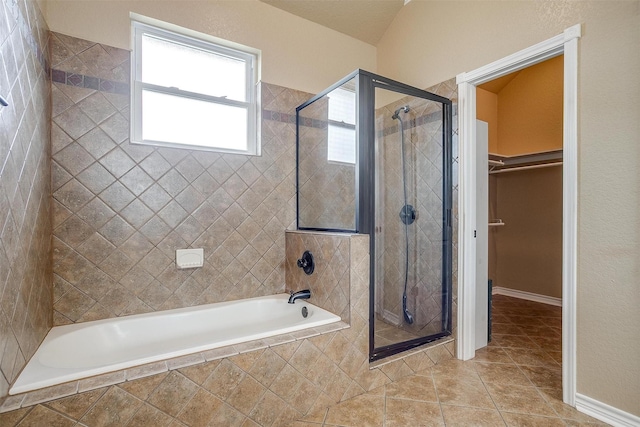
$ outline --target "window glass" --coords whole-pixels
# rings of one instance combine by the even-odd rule
[[[157,141],[163,141],[176,144],[188,144],[193,141],[198,141],[204,146],[240,150],[247,150],[247,111],[243,108],[226,106],[194,99],[184,98],[151,91],[143,91],[143,101],[144,107],[142,119],[143,126],[142,133],[144,140]]]
[[[356,159],[356,139],[355,128],[347,128],[333,125],[329,125],[328,130],[328,160],[333,161],[347,163],[355,163]]]
[[[331,161],[355,164],[356,160],[356,135],[355,131],[356,113],[356,99],[355,92],[341,87],[330,92],[327,96],[329,98],[328,109],[328,148],[327,159]]]
[[[336,88],[327,95],[329,99],[329,120],[333,121],[342,122],[355,125],[356,111],[356,101],[355,92],[341,88]]]
[[[132,20],[134,42],[132,68],[133,81],[132,88],[131,141],[135,143],[175,147],[181,147],[244,154],[259,154],[258,137],[258,118],[256,70],[258,60],[257,53],[249,48],[245,51],[212,41],[205,35],[200,39],[194,37],[193,32],[186,30],[184,34]]]
[[[245,61],[208,51],[165,40],[149,35],[144,35],[142,39],[142,81],[156,85],[178,88],[185,91],[195,92],[217,97],[224,97],[240,101],[246,101],[246,92]]]

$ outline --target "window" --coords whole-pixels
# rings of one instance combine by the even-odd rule
[[[328,106],[328,150],[327,157],[328,161],[355,164],[356,160],[356,131],[355,127],[356,113],[356,99],[354,91],[340,87],[333,90],[327,95],[329,99]]]
[[[258,140],[257,71],[258,52],[248,48],[244,51],[211,41],[212,37],[184,30],[183,34],[132,20],[132,27],[134,44],[132,65],[133,87],[132,94],[131,141],[135,143],[245,154],[259,154]]]

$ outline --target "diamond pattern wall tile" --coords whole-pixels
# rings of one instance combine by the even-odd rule
[[[263,153],[260,157],[220,154],[131,145],[128,141],[127,98],[117,98],[114,94],[61,84],[63,114],[75,108],[91,122],[91,128],[68,132],[66,120],[55,121],[88,155],[89,164],[72,171],[60,164],[68,174],[92,195],[83,206],[74,207],[56,230],[60,248],[55,274],[66,282],[55,305],[57,322],[74,322],[233,299],[283,291],[292,266],[285,264],[285,229],[295,222],[295,126],[263,119]],[[352,328],[312,342],[274,347],[251,357],[228,358],[214,365],[197,382],[177,370],[160,377],[144,395],[133,391],[143,389],[143,379],[109,387],[84,413],[70,417],[76,421],[106,420],[124,404],[123,420],[169,420],[196,425],[201,421],[216,425],[251,422],[261,425],[277,425],[391,379],[379,373],[368,379],[364,370],[366,355],[360,349],[367,324],[358,313],[368,298],[351,301],[347,289],[352,285],[362,293],[368,279],[368,269],[344,270],[351,254],[339,245],[344,240],[331,238],[329,243],[315,239],[318,253],[323,253],[318,268],[328,280],[322,302],[346,319],[351,318]],[[118,67],[126,62],[127,52],[89,43],[77,43],[75,48],[56,48],[69,61],[77,58],[88,70],[102,64],[92,77],[118,79]],[[277,112],[291,114],[296,106],[310,95],[262,83],[262,94],[270,98]],[[176,249],[193,246],[205,248],[205,268],[192,270],[177,270],[174,260]],[[313,359],[328,377],[303,371],[301,365]],[[104,206],[115,214],[102,223]],[[58,153],[72,142],[60,137]],[[346,360],[353,355],[359,361],[350,369]],[[322,295],[322,283],[316,282],[316,295]],[[61,221],[66,212],[59,208]],[[77,104],[67,107],[68,99]],[[80,301],[73,308],[69,301]],[[52,44],[63,43],[57,37]]]
[[[60,114],[73,105],[73,101],[72,101],[63,93],[59,90],[54,83],[52,86],[52,93],[56,93],[56,98],[52,105],[52,116],[56,116]]]
[[[205,201],[205,196],[196,190],[193,186],[190,185],[184,189],[175,199],[183,208],[189,212],[193,212],[197,210],[201,204]]]
[[[152,185],[149,189],[142,194],[139,199],[141,200],[149,207],[155,212],[157,212],[161,209],[171,200],[171,196],[157,183]]]
[[[140,167],[141,167],[154,179],[158,179],[172,167],[157,151],[151,154],[140,163]]]
[[[56,153],[69,144],[74,140],[62,130],[59,126],[52,122],[51,129],[51,141],[52,153]]]
[[[116,213],[111,210],[107,205],[98,198],[95,198],[78,211],[78,216],[86,222],[86,223],[93,228],[98,229],[108,222]]]
[[[201,235],[204,230],[204,226],[203,228],[194,217],[190,216],[184,220],[175,230],[189,246]]]
[[[99,162],[111,173],[118,179],[128,171],[134,167],[135,163],[131,159],[121,148],[116,148],[110,152],[100,159]]]
[[[77,139],[83,135],[95,126],[91,119],[85,114],[82,111],[79,107],[73,106],[57,116],[53,118],[54,122],[66,133],[73,139]]]
[[[115,147],[115,144],[108,135],[98,128],[94,128],[78,139],[78,143],[93,156],[94,159],[98,159]]]
[[[120,245],[119,250],[121,250],[127,257],[136,262],[143,258],[148,252],[152,250],[154,246],[143,234],[138,231],[136,231],[124,244]]]
[[[157,181],[167,193],[173,197],[177,196],[179,193],[187,187],[188,183],[177,170],[171,168],[164,176]]]
[[[215,161],[208,169],[209,174],[215,179],[218,184],[224,183],[227,179],[233,175],[233,168],[228,165],[224,158],[221,157]]]
[[[92,234],[93,230],[87,223],[77,216],[72,215],[54,230],[54,235],[70,246],[75,247],[83,242]]]
[[[80,173],[77,175],[77,179],[87,188],[95,194],[98,194],[115,182],[115,177],[108,172],[103,166],[96,162],[92,164]],[[53,163],[56,164],[55,160]]]
[[[154,183],[153,181],[140,167],[136,166],[119,179],[132,193],[138,196]]]
[[[127,119],[120,113],[116,113],[111,116],[100,124],[100,128],[114,141],[119,144],[126,140],[129,135],[129,123]]]
[[[119,246],[125,242],[136,230],[131,226],[119,216],[115,216],[110,220],[102,227],[100,229],[100,233],[115,246]]]
[[[0,221],[2,228],[0,239],[0,287],[3,293],[0,314],[0,327],[3,344],[0,349],[0,400],[4,399],[9,386],[31,356],[51,325],[53,278],[49,273],[51,266],[51,234],[53,207],[48,201],[53,177],[57,190],[71,178],[58,169],[52,176],[49,143],[51,133],[56,152],[71,143],[69,136],[57,128],[52,130],[51,119],[53,106],[50,93],[51,85],[44,67],[48,57],[48,29],[38,6],[32,1],[3,2],[0,6],[1,27],[0,34],[0,55],[2,59],[0,83],[4,95],[8,97],[9,107],[3,108],[0,122],[0,158],[2,181],[0,192]],[[57,115],[71,106],[68,98],[55,106]],[[61,208],[54,220],[62,221]]]
[[[176,170],[190,183],[194,181],[204,170],[204,169],[200,164],[193,156],[190,155],[176,165]]]
[[[145,224],[154,214],[140,199],[135,199],[127,206],[121,211],[120,210],[120,215],[129,223],[135,228],[138,228]]]
[[[155,216],[138,230],[147,237],[148,240],[154,244],[157,244],[165,238],[171,231],[171,227],[164,222],[163,220],[156,216]]]
[[[176,227],[188,216],[188,212],[183,209],[178,202],[172,199],[159,213],[158,211],[158,216],[172,228]]]
[[[122,209],[135,199],[135,195],[132,193],[123,185],[120,182],[116,181],[102,192],[99,196],[104,202],[116,212]]]
[[[92,163],[93,159],[89,153],[78,143],[71,143],[54,155],[54,160],[60,165],[73,175],[76,175]]]
[[[99,266],[101,270],[112,277],[113,279],[118,280],[135,264],[135,261],[124,253],[124,252],[118,249],[110,254]]]
[[[117,111],[106,99],[100,92],[96,92],[83,100],[77,104],[78,106],[94,123],[99,124]]]
[[[77,251],[88,260],[97,265],[105,259],[115,248],[115,246],[98,233],[96,232],[81,244],[78,246]]]
[[[95,45],[96,43],[58,33],[52,33],[52,37],[57,41],[52,44],[53,51],[61,52],[56,55],[54,53],[52,60],[52,65],[57,65],[56,58],[62,56],[62,60],[68,59],[74,55],[78,54]]]
[[[150,146],[138,144],[129,143],[128,139],[120,144],[120,148],[124,150],[135,162],[139,164],[139,163],[153,153],[154,153],[154,148]]]
[[[55,199],[67,208],[73,212],[77,211],[89,201],[93,197],[92,193],[76,180],[72,179],[56,191],[54,194]]]
[[[61,92],[75,103],[76,103],[96,92],[92,89],[64,84],[60,84],[57,86]]]

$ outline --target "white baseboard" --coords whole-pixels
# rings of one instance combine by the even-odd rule
[[[576,409],[581,412],[616,427],[640,427],[640,417],[626,412],[591,398],[578,393],[576,393]]]
[[[532,301],[560,307],[562,306],[562,299],[554,297],[527,292],[503,287],[496,286],[492,288],[492,295],[500,295]]]

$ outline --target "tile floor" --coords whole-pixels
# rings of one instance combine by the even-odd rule
[[[292,424],[292,427],[343,426],[347,427],[482,426],[603,426],[607,425],[583,414],[562,403],[561,372],[561,308],[497,295],[493,299],[493,339],[488,347],[477,352],[473,360],[464,362],[453,360],[435,366],[418,374],[379,388],[308,416]]]

